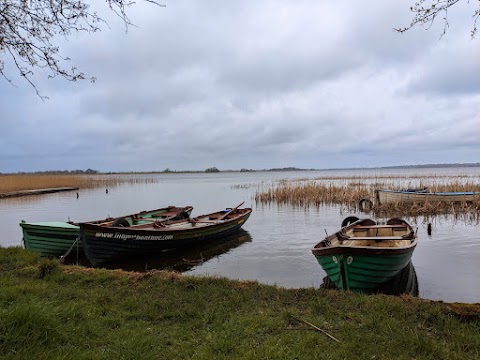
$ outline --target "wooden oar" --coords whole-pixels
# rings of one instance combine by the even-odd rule
[[[237,210],[240,206],[244,204],[244,202],[241,203],[234,208],[229,211],[228,211],[218,218],[216,219],[218,220],[222,220],[229,214]]]

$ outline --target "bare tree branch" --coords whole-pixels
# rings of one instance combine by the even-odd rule
[[[43,99],[33,81],[34,69],[47,69],[50,73],[48,77],[60,76],[69,81],[74,81],[88,79],[94,83],[95,77],[87,76],[82,72],[78,72],[76,67],[66,68],[64,63],[70,59],[62,56],[59,47],[54,44],[57,36],[67,37],[74,33],[82,32],[93,33],[101,31],[102,26],[108,26],[105,20],[95,12],[91,12],[90,5],[83,0],[0,0],[0,73],[9,83],[13,84],[12,79],[8,78],[5,72],[5,62],[9,57],[18,69],[20,77],[24,78],[33,88],[37,94]],[[133,25],[125,10],[136,2],[127,0],[106,0],[110,9],[122,19],[126,28]],[[152,0],[142,0],[146,2],[158,6],[164,6]]]
[[[400,28],[393,29],[398,32],[403,33],[418,25],[424,25],[428,28],[430,28],[437,18],[439,16],[443,15],[444,26],[441,36],[445,35],[447,30],[449,27],[448,16],[448,12],[450,8],[460,2],[462,0],[419,0],[409,9],[415,14],[409,26]],[[473,27],[470,34],[471,34],[472,39],[475,38],[477,31],[477,21],[480,15],[480,1],[477,9],[472,16],[473,20]],[[465,1],[470,2],[470,0]]]

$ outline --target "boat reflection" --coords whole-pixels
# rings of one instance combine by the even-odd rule
[[[407,266],[394,277],[380,287],[370,293],[379,293],[389,295],[397,295],[408,294],[414,296],[419,296],[419,288],[418,281],[415,269],[411,261]],[[337,288],[333,281],[332,282],[328,276],[326,276],[323,281],[320,287],[326,289],[337,289]]]
[[[240,229],[234,234],[193,247],[186,249],[171,250],[145,256],[129,257],[128,259],[124,259],[106,264],[101,267],[108,269],[120,269],[128,271],[136,271],[141,272],[153,270],[166,270],[184,272],[202,264],[213,258],[226,253],[231,250],[240,246],[245,243],[253,241],[251,235],[243,229]],[[81,258],[69,256],[72,259],[66,259],[68,263],[75,263],[87,266],[91,266],[85,256]]]

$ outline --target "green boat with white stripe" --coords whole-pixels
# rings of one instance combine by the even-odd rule
[[[410,263],[412,255],[417,244],[417,237],[416,230],[403,219],[389,219],[385,224],[378,224],[370,219],[357,220],[343,227],[338,232],[327,237],[313,247],[312,252],[327,275],[338,289],[369,293],[373,292],[398,274]]]

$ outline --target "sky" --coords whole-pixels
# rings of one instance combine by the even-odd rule
[[[126,32],[123,23],[99,1],[92,8],[108,20],[109,26],[95,34],[73,34],[68,39],[58,38],[61,53],[71,59],[65,66],[74,67],[97,80],[72,83],[58,78],[50,79],[39,69],[32,79],[46,100],[40,99],[29,84],[17,76],[11,63],[5,68],[15,85],[0,77],[0,173],[58,170],[138,171],[203,170],[212,167],[224,170],[294,167],[311,169],[362,168],[405,165],[480,162],[480,38],[470,39],[476,3],[463,1],[448,12],[449,27],[443,37],[443,19],[439,18],[430,28],[416,27],[401,35],[392,29],[409,25],[413,15],[409,8],[415,2],[372,0],[357,2],[344,0],[186,1],[165,1],[166,8],[140,2],[127,11],[134,25]]]

